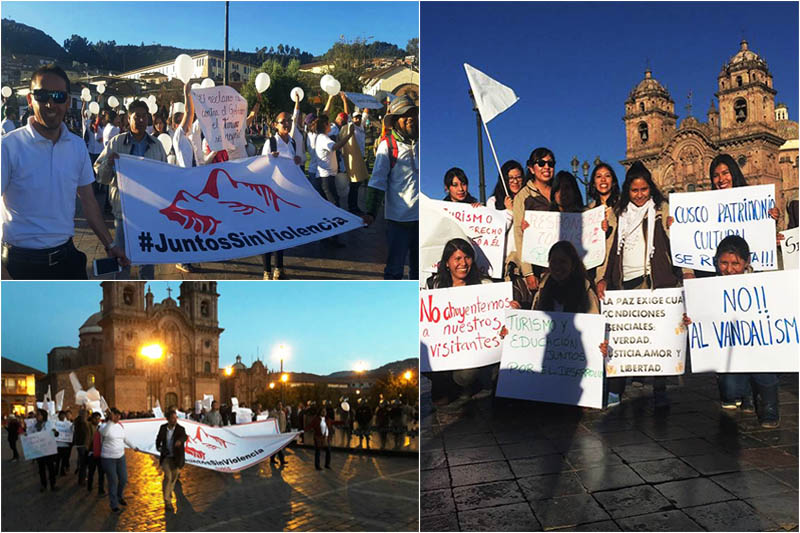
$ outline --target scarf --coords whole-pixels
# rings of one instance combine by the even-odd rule
[[[651,197],[642,207],[638,207],[630,201],[618,220],[618,232],[617,255],[621,255],[625,241],[634,231],[638,231],[645,217],[649,220],[646,239],[647,252],[646,256],[648,261],[653,256],[654,250],[653,243],[655,223],[655,204]]]

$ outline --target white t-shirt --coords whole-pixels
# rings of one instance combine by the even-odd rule
[[[645,241],[641,224],[635,230],[630,233],[623,244],[623,255],[622,259],[623,281],[627,281],[645,275],[647,262]]]
[[[196,164],[198,165],[204,164],[203,157],[202,138],[202,134],[200,126],[199,121],[195,120],[192,125],[191,132],[189,138],[191,142],[195,157]]]
[[[107,123],[103,131],[103,146],[105,147],[111,139],[120,133],[120,128],[115,126],[111,123]]]
[[[419,186],[419,143],[415,142],[410,145],[398,141],[398,155],[395,166],[391,167],[389,146],[386,140],[382,140],[378,148],[372,174],[368,186],[385,191],[385,219],[400,222],[410,222],[419,220],[418,206]]]
[[[127,441],[124,427],[120,424],[112,422],[108,422],[99,428],[102,438],[101,458],[117,459],[123,457],[125,448]],[[127,445],[131,448],[130,444]]]
[[[74,222],[77,188],[94,182],[94,174],[86,146],[81,138],[73,134],[62,124],[61,135],[55,144],[38,133],[31,124],[35,117],[31,117],[27,125],[3,136],[2,148],[2,192],[3,242],[24,248],[43,249],[61,245],[74,235]]]
[[[185,168],[192,167],[193,148],[191,143],[182,128],[177,128],[173,137],[173,146],[175,153],[175,165]]]
[[[293,145],[292,142],[292,138],[290,135],[288,142],[284,141],[277,133],[270,137],[275,139],[276,149],[280,155],[293,159],[297,154],[294,146],[302,147],[302,143]],[[270,138],[267,138],[263,146],[261,155],[270,155]]]
[[[317,159],[317,176],[322,177],[335,176],[338,172],[338,165],[336,153],[333,149],[335,143],[331,138],[324,134],[318,134],[314,141],[314,147]]]
[[[310,156],[310,160],[308,169],[310,173],[316,176],[318,173],[317,166],[318,168],[318,160],[314,146],[316,140],[317,134],[309,131],[306,138],[308,152]]]
[[[357,143],[361,151],[362,157],[365,157],[365,131],[363,127],[353,124],[354,131],[354,135]]]

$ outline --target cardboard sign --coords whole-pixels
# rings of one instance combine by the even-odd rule
[[[320,197],[294,162],[286,157],[255,157],[236,161],[190,168],[182,168],[152,160],[122,155],[117,162],[118,179],[125,227],[126,253],[134,264],[221,261],[290,248],[363,227],[362,219],[337,207]]]
[[[505,258],[504,251],[505,247],[506,223],[504,214],[492,209],[484,207],[475,208],[468,204],[427,199],[426,205],[437,212],[438,216],[452,219],[463,233],[468,236],[475,249],[477,266],[485,276],[496,278],[501,277]],[[435,255],[435,263],[422,265],[425,271],[435,272],[443,250],[443,244]],[[436,222],[425,219],[425,225]]]
[[[513,299],[511,282],[505,282],[470,286],[420,291],[420,367],[422,371],[436,371],[474,368],[499,362],[501,354],[501,340],[499,336],[504,320],[504,314]]]
[[[688,331],[693,372],[798,372],[798,351],[800,347],[800,328],[798,324],[798,273],[792,270],[763,273],[722,276],[710,278],[684,280],[687,314],[692,321]]]
[[[227,86],[216,86],[209,88],[192,89],[191,94],[195,108],[196,116],[205,137],[212,151],[228,150],[232,151],[237,148],[242,148],[246,145],[245,132],[247,113],[247,102],[234,88]]]
[[[509,332],[504,339],[496,396],[503,397],[599,408],[603,406],[604,362],[599,347],[603,340],[605,331],[605,319],[602,315],[513,310],[506,311],[506,326]]]
[[[348,176],[351,182],[359,182],[366,181],[370,177],[367,171],[366,165],[356,138],[354,133],[349,139],[342,149],[343,156]],[[355,124],[350,123],[346,126],[354,130]]]
[[[73,423],[69,421],[55,421],[54,424],[56,431],[59,433],[55,440],[58,442],[67,443],[71,443],[73,439]]]
[[[56,440],[51,430],[45,429],[41,431],[20,436],[23,449],[23,453],[26,460],[30,460],[57,454],[57,447]]]
[[[609,356],[606,362],[606,372],[609,377],[671,375],[679,375],[685,373],[686,329],[682,324],[683,314],[685,310],[683,291],[679,287],[652,291],[634,290],[607,291],[601,304],[602,314],[606,319],[609,345]]]
[[[525,211],[525,219],[529,225],[523,232],[523,238],[521,256],[523,261],[540,266],[548,266],[548,256],[551,246],[557,242],[565,240],[573,244],[587,269],[593,268],[603,264],[605,257],[605,234],[602,229],[602,223],[605,218],[605,209],[602,205],[581,213],[565,213],[541,211]]]
[[[769,209],[775,207],[774,185],[758,185],[730,189],[684,193],[670,193],[669,198],[670,215],[674,220],[670,228],[670,244],[673,265],[711,272],[716,271],[713,259],[719,242],[728,235],[739,235],[747,241],[751,251],[751,265],[755,271],[773,270],[777,269],[776,256],[776,224],[769,214]]]
[[[794,269],[798,269],[798,251],[800,251],[800,236],[798,228],[793,228],[779,233],[785,237],[781,242],[781,249],[783,261],[783,267],[785,270]]]

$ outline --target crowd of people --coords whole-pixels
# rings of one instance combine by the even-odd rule
[[[56,65],[45,65],[31,75],[27,120],[17,128],[15,113],[9,109],[3,123],[2,186],[4,205],[2,271],[3,279],[86,279],[86,255],[73,245],[75,205],[74,196],[78,195],[83,215],[110,257],[116,257],[122,269],[114,277],[127,280],[132,276],[123,233],[123,214],[117,186],[115,160],[122,154],[135,155],[184,167],[193,167],[259,155],[253,137],[266,136],[260,156],[292,158],[317,192],[326,200],[363,218],[365,226],[373,222],[383,204],[388,252],[384,274],[387,279],[402,279],[407,262],[411,279],[417,279],[418,217],[417,203],[419,190],[418,107],[408,96],[398,96],[388,104],[382,123],[381,135],[376,139],[374,163],[369,180],[357,180],[341,150],[353,135],[365,162],[367,158],[365,123],[369,122],[368,110],[350,112],[345,94],[340,92],[345,110],[331,123],[328,115],[334,95],[320,113],[301,114],[297,99],[293,111],[279,112],[273,122],[256,122],[262,96],[246,118],[246,145],[244,149],[212,151],[195,116],[189,82],[184,85],[184,110],[176,113],[172,104],[151,114],[147,101],[135,99],[124,108],[112,108],[106,103],[96,116],[83,105],[80,115],[80,135],[74,117],[69,113],[71,82],[63,70]],[[285,279],[284,250],[263,255],[263,279]],[[139,278],[153,279],[154,265],[140,265]],[[113,237],[104,224],[103,210],[114,215]],[[168,154],[157,137],[167,134],[172,141]],[[346,246],[337,236],[324,241],[334,247]],[[188,263],[175,265],[180,271],[191,272],[198,270]],[[45,201],[36,191],[43,189],[51,191]]]
[[[683,279],[751,272],[749,244],[741,237],[732,234],[719,242],[715,255],[716,273],[696,271],[674,265],[670,251],[670,227],[673,221],[669,214],[668,198],[659,190],[645,164],[633,162],[621,185],[611,165],[601,162],[593,169],[584,200],[574,175],[565,171],[556,172],[556,157],[550,149],[542,147],[533,150],[524,166],[513,160],[503,163],[495,191],[485,205],[502,213],[506,222],[507,254],[502,274],[493,279],[482,274],[476,263],[476,252],[471,243],[463,239],[452,239],[445,246],[436,272],[426,279],[427,289],[464,286],[510,280],[513,288],[512,308],[575,313],[600,313],[600,302],[608,290],[647,290],[682,286]],[[547,268],[522,261],[521,254],[526,211],[582,212],[599,206],[604,207],[605,259],[601,266],[587,270],[573,244],[561,240],[549,249]],[[718,380],[722,408],[756,412],[763,428],[773,428],[779,426],[778,379],[776,373],[719,373]],[[431,373],[433,401],[462,403],[492,394],[497,379],[499,363],[487,367]],[[710,190],[721,190],[748,185],[734,157],[723,153],[714,158],[707,170]],[[469,191],[469,180],[463,170],[453,167],[444,175],[445,201],[482,205]],[[627,382],[626,377],[607,377],[605,405],[612,408],[621,402]],[[657,409],[670,407],[665,376],[652,377],[654,404]],[[787,214],[789,228],[797,227],[798,217],[795,204]],[[773,207],[768,214],[777,221],[784,213]],[[604,356],[609,357],[608,342],[598,346]],[[691,357],[689,353],[686,366],[690,369]],[[684,317],[687,326],[692,318]]]

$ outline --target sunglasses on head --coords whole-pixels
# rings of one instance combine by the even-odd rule
[[[45,89],[37,89],[33,91],[34,99],[38,102],[45,103],[49,100],[52,99],[54,103],[59,104],[65,103],[68,96],[67,92],[63,91],[52,91]]]
[[[535,163],[539,166],[542,167],[549,166],[550,168],[554,168],[555,164],[555,162],[551,160],[538,159]]]

